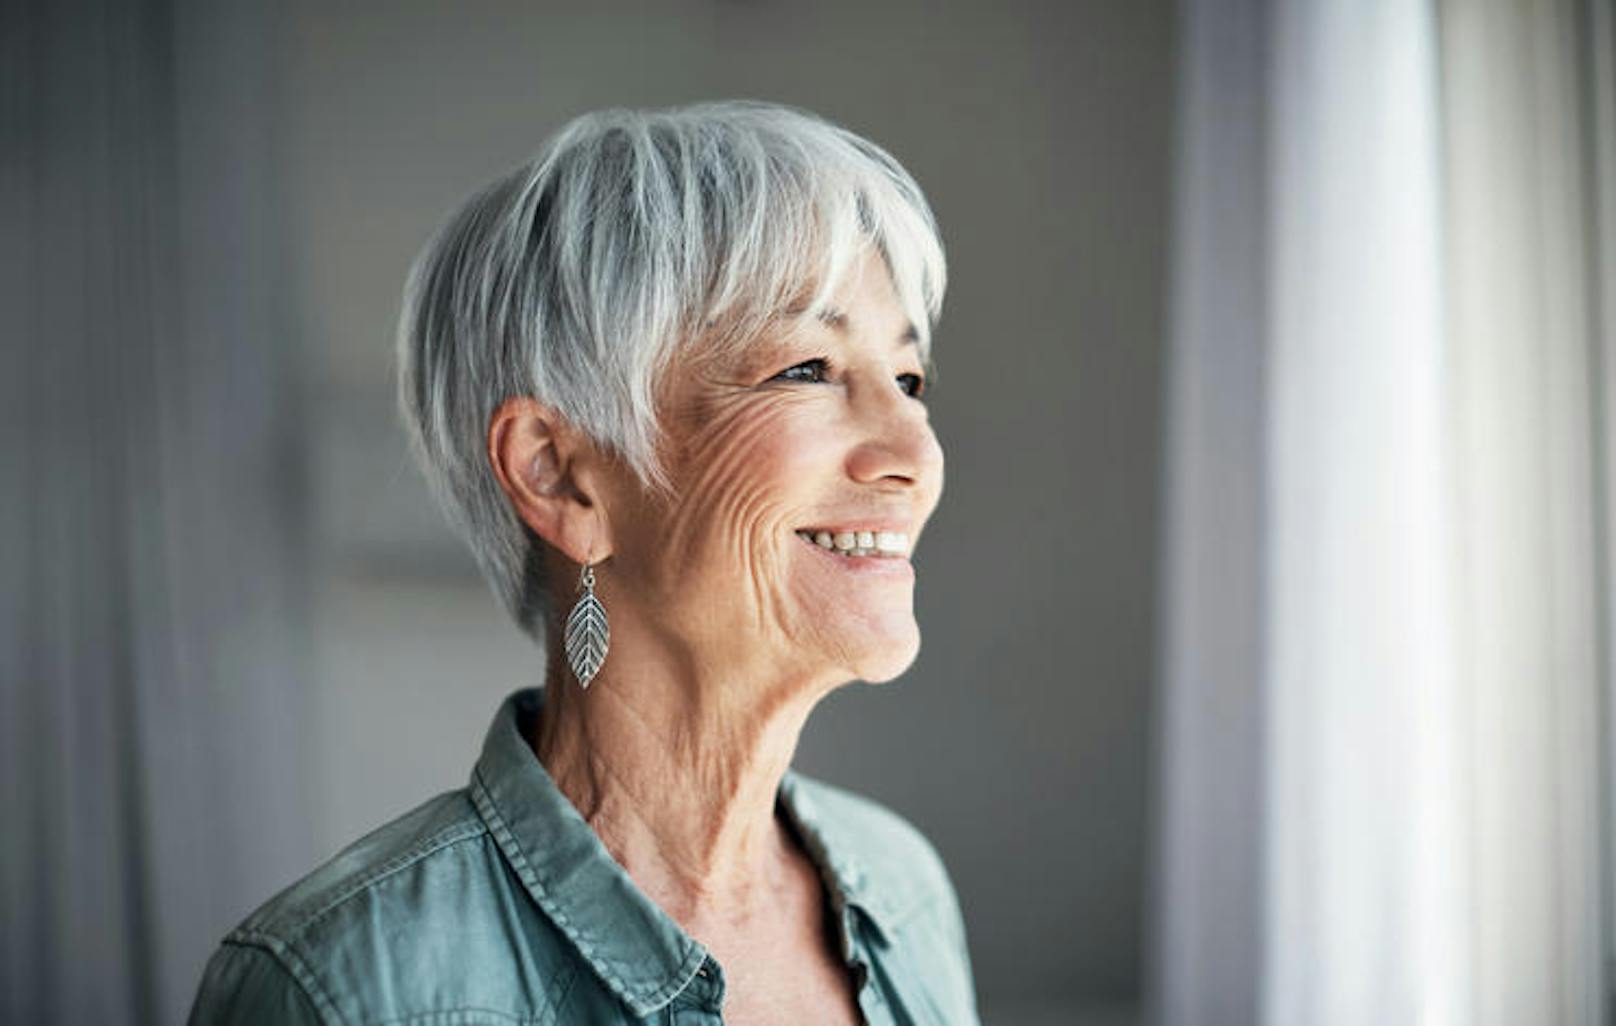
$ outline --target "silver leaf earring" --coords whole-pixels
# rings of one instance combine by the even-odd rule
[[[568,662],[581,687],[587,689],[603,663],[608,649],[610,633],[606,610],[594,593],[595,578],[592,566],[587,563],[583,566],[580,578],[580,587],[583,593],[569,614],[565,627],[564,644]]]

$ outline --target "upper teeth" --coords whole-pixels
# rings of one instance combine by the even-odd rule
[[[866,555],[905,556],[909,548],[909,537],[906,532],[890,531],[859,531],[797,530],[797,535],[824,548],[848,555]]]

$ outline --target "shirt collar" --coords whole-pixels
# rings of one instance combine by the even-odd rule
[[[533,899],[612,991],[642,1019],[663,1007],[689,985],[708,953],[640,890],[540,764],[525,738],[543,701],[541,689],[520,690],[506,699],[490,728],[469,789],[478,811],[507,860]]]
[[[884,945],[912,903],[907,874],[895,877],[880,870],[863,852],[869,842],[850,831],[849,826],[827,811],[819,798],[827,786],[789,769],[781,781],[780,801],[837,904],[858,910],[875,928],[876,939]],[[850,950],[851,937],[843,937],[844,949]],[[844,921],[842,927],[845,932],[849,925]]]
[[[534,754],[527,740],[544,699],[541,687],[515,691],[504,701],[488,732],[469,789],[476,808],[504,856],[532,898],[584,957],[604,983],[641,1018],[656,1012],[687,988],[708,956],[707,950],[641,891],[562,792]],[[875,925],[877,939],[883,943],[903,909],[905,890],[889,881],[878,888],[870,867],[857,854],[857,838],[847,837],[814,797],[816,783],[789,770],[782,781],[778,797],[840,908],[858,908]],[[840,916],[844,950],[853,951],[848,918]]]

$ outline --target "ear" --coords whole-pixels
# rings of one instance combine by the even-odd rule
[[[502,403],[490,418],[487,439],[488,455],[495,476],[520,519],[550,545],[576,563],[599,562],[611,554],[612,546],[597,469],[604,465],[596,446],[551,408],[530,397],[513,397]]]

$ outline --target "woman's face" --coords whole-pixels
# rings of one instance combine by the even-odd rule
[[[692,659],[791,675],[885,681],[904,671],[918,653],[919,633],[913,612],[914,571],[908,557],[942,491],[944,458],[920,394],[925,388],[920,352],[880,256],[872,252],[850,272],[826,319],[798,317],[733,361],[672,367],[665,408],[665,444],[675,497],[668,503],[639,490],[625,516],[612,509],[614,553],[605,569],[635,605],[636,622],[687,652]],[[851,534],[855,555],[820,543],[847,544]]]

